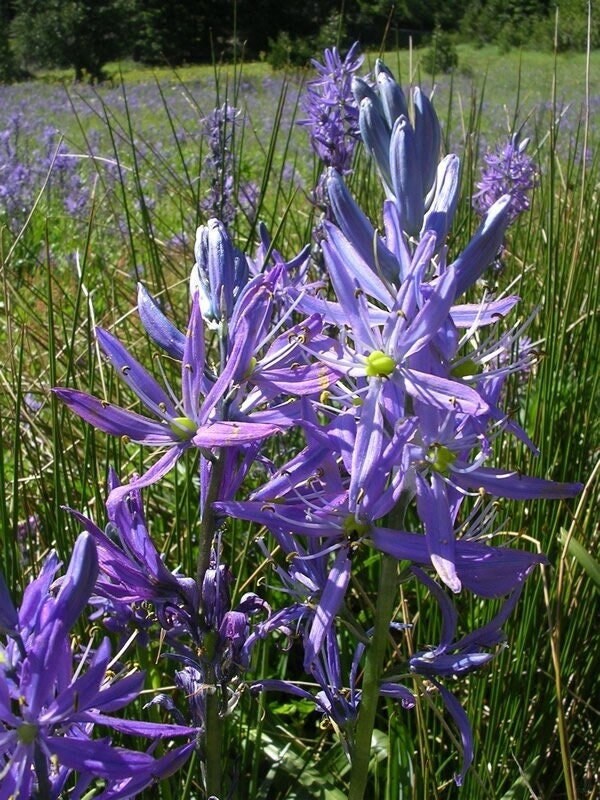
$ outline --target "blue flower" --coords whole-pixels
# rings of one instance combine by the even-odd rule
[[[356,41],[352,46],[343,61],[336,47],[324,50],[324,64],[313,59],[312,66],[320,73],[318,77],[310,80],[306,86],[306,90],[301,102],[307,117],[298,123],[307,127],[313,148],[325,166],[332,167],[344,174],[350,170],[353,155],[358,139],[358,107],[353,97],[351,88],[352,78],[363,63],[364,57],[358,55],[359,45]]]
[[[534,160],[525,152],[530,139],[522,139],[520,132],[512,135],[506,144],[497,146],[494,150],[486,153],[480,179],[476,185],[478,190],[473,196],[473,207],[482,217],[502,195],[510,195],[509,217],[511,221],[530,207],[530,195],[537,183],[538,173]]]
[[[58,567],[58,560],[52,554],[46,561],[39,576],[26,588],[17,623],[13,623],[8,642],[0,647],[0,771],[3,797],[27,800],[35,795],[53,800],[59,797],[69,775],[74,771],[79,774],[78,788],[82,790],[98,777],[105,779],[111,787],[100,796],[105,799],[131,796],[116,792],[116,783],[144,788],[167,773],[174,763],[181,765],[193,751],[196,730],[185,726],[148,723],[111,716],[138,697],[143,685],[144,673],[133,672],[123,677],[111,676],[110,642],[105,638],[89,659],[89,649],[79,662],[71,642],[70,631],[87,604],[98,574],[98,561],[94,540],[88,533],[78,536],[69,566],[56,592],[51,591],[51,584]],[[113,746],[108,738],[97,739],[92,736],[96,725],[119,732],[156,739],[186,736],[192,741],[157,760],[150,754]]]
[[[207,450],[219,447],[240,447],[254,443],[291,425],[292,421],[287,415],[288,408],[281,413],[275,408],[255,411],[251,404],[246,411],[239,399],[237,407],[229,393],[252,370],[256,339],[262,328],[255,328],[255,322],[267,314],[272,297],[261,276],[246,297],[243,308],[230,326],[227,359],[219,376],[207,375],[204,332],[198,294],[194,298],[182,359],[181,374],[181,401],[175,401],[113,335],[99,328],[95,331],[99,344],[120,377],[154,415],[155,419],[115,406],[78,390],[57,388],[54,393],[83,419],[107,433],[149,446],[167,446],[167,451],[132,485],[114,488],[109,499],[109,506],[133,488],[141,488],[157,481],[171,469],[187,449],[195,447]],[[171,338],[171,347],[177,347],[176,337]]]
[[[67,509],[85,528],[94,540],[98,554],[99,574],[95,587],[95,594],[114,604],[119,609],[124,606],[131,611],[134,605],[146,602],[154,604],[162,627],[169,631],[175,624],[183,624],[190,629],[198,612],[199,602],[199,593],[194,580],[170,571],[163,561],[148,531],[140,491],[129,487],[129,491],[108,509],[109,522],[105,532],[90,520],[75,510]],[[121,486],[116,474],[111,469],[109,479],[109,486],[111,490]]]

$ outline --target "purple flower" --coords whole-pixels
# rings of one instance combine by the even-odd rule
[[[122,498],[108,509],[109,522],[105,532],[77,511],[68,509],[79,521],[94,539],[98,555],[99,575],[95,587],[95,594],[120,607],[132,608],[135,604],[152,603],[156,610],[160,624],[168,631],[175,625],[185,625],[188,630],[194,625],[198,609],[198,591],[194,580],[179,574],[170,572],[164,563],[149,534],[145,519],[140,490],[131,489]],[[108,486],[111,490],[121,486],[116,475],[111,469]]]
[[[356,687],[359,666],[369,636],[363,632],[361,641],[357,644],[348,677],[344,680],[339,640],[333,623],[342,601],[349,575],[349,565],[342,563],[348,560],[348,550],[341,547],[330,570],[327,552],[315,553],[314,541],[305,548],[295,539],[296,552],[286,554],[291,562],[287,572],[281,567],[275,567],[285,589],[294,600],[293,604],[274,613],[263,623],[256,626],[255,637],[262,638],[275,631],[296,639],[300,633],[304,649],[304,668],[317,684],[316,694],[292,681],[276,679],[265,679],[254,682],[251,686],[255,690],[280,691],[313,701],[317,710],[324,714],[336,728],[346,749],[350,753],[353,729],[360,703],[361,691]],[[388,681],[381,684],[381,694],[401,700],[403,708],[413,708],[415,700],[411,692],[401,684]],[[280,532],[275,538],[285,547],[285,538]]]
[[[218,217],[226,227],[232,224],[237,214],[239,206],[244,206],[249,216],[254,214],[257,203],[257,188],[255,183],[240,181],[238,186],[234,178],[235,170],[234,148],[236,132],[239,125],[240,111],[226,102],[220,107],[215,109],[202,120],[202,131],[208,143],[208,152],[204,160],[203,173],[202,177],[209,185],[200,203],[200,207],[210,217]]]
[[[284,415],[255,412],[251,405],[246,412],[243,406],[236,411],[235,403],[228,402],[228,419],[223,419],[223,406],[226,395],[251,369],[255,340],[250,334],[250,320],[264,315],[270,301],[267,287],[259,280],[247,301],[244,309],[230,326],[228,358],[219,377],[207,375],[203,323],[198,296],[194,296],[188,330],[184,346],[181,375],[182,399],[176,402],[125,348],[107,331],[97,329],[96,334],[101,347],[123,380],[154,415],[154,419],[112,405],[80,391],[71,389],[54,389],[57,396],[90,424],[112,435],[125,436],[132,441],[151,446],[167,446],[167,452],[131,486],[114,488],[109,499],[109,505],[131,490],[152,484],[168,472],[188,448],[238,447],[253,443],[281,430],[286,422]]]
[[[209,182],[209,187],[202,202],[202,208],[212,217],[218,217],[227,225],[233,221],[236,211],[233,197],[234,193],[233,173],[233,157],[232,148],[236,119],[239,114],[238,110],[226,102],[219,108],[215,108],[203,121],[203,132],[208,142],[209,147],[204,166]]]
[[[417,567],[413,567],[412,571],[417,577],[430,591],[439,603],[442,614],[442,627],[439,645],[429,650],[415,653],[409,660],[411,672],[424,676],[435,685],[459,729],[463,750],[463,762],[461,772],[455,776],[456,785],[461,785],[473,758],[473,734],[468,718],[456,698],[439,682],[438,678],[459,677],[478,669],[490,661],[494,655],[489,649],[506,641],[501,627],[515,608],[524,586],[524,578],[517,584],[491,621],[455,641],[458,616],[457,611],[446,593],[428,576]]]
[[[316,543],[311,546],[311,553],[337,551],[338,555],[328,574],[316,584],[315,593],[324,592],[319,602],[321,607],[319,631],[331,625],[344,597],[351,565],[347,548],[369,545],[400,560],[405,560],[421,566],[441,568],[430,552],[436,554],[426,535],[374,525],[368,522],[357,520],[339,500],[325,504],[317,510],[312,499],[310,506],[300,503],[234,501],[219,503],[218,507],[232,516],[256,522],[268,528],[281,544],[284,538],[289,537],[288,551],[293,552],[292,546],[300,547],[298,536],[315,539]],[[449,532],[453,542],[452,567],[462,587],[484,597],[500,597],[513,591],[535,564],[545,563],[543,556],[504,547],[494,547],[469,539],[455,539],[454,532]],[[432,507],[431,516],[437,512]],[[311,651],[318,649],[311,644]],[[330,590],[324,594],[328,585]]]
[[[510,195],[509,214],[510,221],[514,220],[518,215],[530,207],[529,195],[537,183],[538,175],[536,166],[533,159],[525,153],[530,139],[521,139],[520,132],[512,135],[507,144],[497,146],[494,151],[489,151],[484,157],[485,166],[482,168],[480,180],[476,185],[478,190],[473,196],[473,207],[482,217],[502,195]]]
[[[449,597],[439,585],[417,567],[413,567],[412,571],[429,590],[438,601],[442,614],[442,629],[439,645],[429,650],[415,653],[409,660],[411,671],[426,676],[445,677],[458,676],[476,670],[488,662],[494,655],[488,649],[505,641],[501,627],[515,608],[523,588],[525,575],[517,584],[492,620],[485,625],[455,640],[458,616],[457,612]]]
[[[336,47],[324,50],[324,64],[313,59],[312,64],[320,76],[309,81],[300,104],[307,117],[297,123],[306,127],[309,133],[312,148],[327,170],[333,169],[343,175],[351,172],[352,159],[359,139],[358,106],[352,92],[352,80],[365,58],[357,55],[359,46],[357,42],[352,45],[343,62]],[[321,172],[313,193],[313,202],[323,209],[327,218],[331,218],[331,201],[328,195],[326,172]],[[317,244],[315,248],[315,261],[320,254],[318,243],[322,236],[321,224],[317,223],[313,231],[313,238]]]
[[[355,686],[358,664],[365,647],[361,645],[357,648],[358,659],[355,655],[347,684],[343,679],[338,641],[334,632],[329,632],[315,660],[310,666],[310,673],[316,683],[317,692],[312,692],[307,688],[290,681],[278,679],[267,679],[255,681],[250,687],[256,691],[279,691],[313,702],[316,709],[329,719],[341,736],[341,740],[347,752],[350,753],[350,742],[360,703],[360,691]]]
[[[277,260],[275,266],[246,283],[246,258],[235,250],[223,226],[215,220],[199,233],[197,252],[198,262],[191,281],[193,292],[191,316],[185,336],[172,325],[148,292],[140,288],[138,306],[140,317],[151,339],[177,360],[181,360],[181,400],[177,400],[170,386],[166,391],[111,333],[96,328],[98,342],[118,374],[155,418],[126,410],[74,389],[55,388],[56,395],[87,422],[108,433],[149,446],[165,446],[169,448],[149,470],[128,486],[114,488],[108,500],[109,507],[132,489],[146,487],[163,477],[191,446],[201,449],[201,508],[203,504],[212,451],[217,448],[231,450],[222,489],[229,497],[240,486],[265,437],[288,429],[305,414],[304,396],[317,396],[337,378],[336,367],[323,362],[323,353],[336,354],[338,343],[322,334],[323,321],[317,314],[285,330],[291,309],[277,319],[280,303],[275,301],[279,285],[285,287],[289,265]],[[207,359],[202,304],[214,312],[220,360],[216,372]]]
[[[0,130],[0,216],[6,217],[9,225],[15,229],[23,225],[44,185],[46,198],[62,206],[71,217],[80,216],[89,203],[91,195],[91,183],[82,166],[83,158],[77,154],[70,153],[64,142],[60,140],[58,131],[50,126],[37,131],[24,110],[11,115],[5,128]],[[105,188],[111,189],[108,173],[100,178]],[[46,119],[48,109],[44,108],[45,114],[37,115],[42,119]],[[102,161],[95,161],[98,166]]]
[[[459,159],[451,154],[440,160],[441,129],[433,105],[418,87],[413,90],[412,111],[402,90],[383,63],[378,60],[375,70],[376,84],[374,88],[360,78],[353,78],[353,92],[359,105],[360,133],[366,148],[376,162],[388,200],[383,212],[386,237],[383,241],[344,188],[341,177],[331,170],[327,179],[328,194],[336,223],[355,248],[368,269],[397,285],[408,276],[413,253],[427,236],[433,243],[433,255],[439,256],[452,223],[457,204],[459,185]],[[511,220],[510,195],[499,191],[485,209],[484,220],[465,249],[450,267],[456,274],[455,297],[459,296],[477,280],[495,259],[506,229]]]
[[[97,606],[101,597],[107,602],[104,612],[124,611],[122,622],[149,628],[154,620],[160,624],[165,643],[172,647],[171,657],[185,665],[176,674],[176,682],[185,690],[192,719],[200,730],[205,727],[205,697],[210,685],[220,685],[232,708],[239,696],[236,689],[239,675],[247,669],[252,648],[256,640],[251,628],[251,618],[260,613],[270,614],[270,607],[254,593],[245,593],[236,606],[232,608],[230,590],[233,577],[228,567],[217,562],[214,553],[211,564],[204,574],[200,588],[194,580],[168,570],[151,539],[145,522],[140,491],[129,487],[129,492],[108,508],[109,524],[105,533],[77,511],[69,510],[84,526],[97,547],[99,573],[95,588]],[[155,616],[149,611],[146,619],[138,619],[136,614],[141,603],[154,606]],[[156,702],[173,711],[171,699],[167,698]],[[119,485],[115,475],[111,473],[109,485],[113,490]],[[109,619],[110,627],[115,627],[114,621]],[[7,610],[7,624],[11,619]]]
[[[177,725],[164,725],[124,719],[111,715],[133,701],[141,692],[144,675],[134,672],[120,678],[111,677],[110,643],[104,639],[91,657],[89,648],[79,661],[68,634],[87,604],[98,574],[98,563],[94,539],[88,534],[81,534],[76,541],[70,563],[57,591],[52,591],[52,582],[59,565],[54,554],[46,560],[38,577],[26,588],[17,621],[11,617],[8,643],[0,646],[0,767],[3,795],[25,800],[35,795],[57,799],[72,771],[79,773],[78,787],[83,790],[97,777],[104,778],[111,787],[100,796],[105,799],[131,796],[115,792],[115,782],[144,788],[170,769],[174,760],[181,765],[196,746],[194,740],[157,760],[151,754],[112,746],[109,738],[93,738],[94,727],[98,725],[120,732],[156,739],[180,736],[195,737],[195,729]]]
[[[217,687],[223,698],[221,713],[225,715],[233,710],[240,696],[240,678],[248,668],[252,649],[258,638],[254,632],[254,617],[259,614],[270,614],[270,607],[257,595],[251,592],[244,594],[236,606],[231,607],[230,586],[234,576],[226,565],[218,563],[213,553],[213,560],[203,577],[201,595],[201,606],[203,610],[203,620],[197,629],[191,629],[191,641],[179,636],[172,641],[174,648],[174,657],[185,665],[175,675],[177,684],[184,690],[192,720],[202,730],[206,732],[206,695]]]
[[[313,59],[312,64],[320,76],[309,81],[306,86],[306,90],[301,102],[307,117],[298,123],[308,128],[312,147],[325,166],[334,168],[344,175],[350,170],[353,155],[358,139],[358,108],[352,94],[352,78],[363,63],[364,57],[358,55],[359,45],[357,41],[352,46],[343,61],[336,47],[324,50],[324,64]]]
[[[376,161],[387,195],[396,203],[400,216],[402,229],[410,235],[417,235],[422,224],[425,211],[431,200],[431,192],[435,187],[441,143],[441,131],[438,119],[430,100],[417,86],[413,91],[412,115],[402,90],[381,60],[377,60],[375,69],[376,87],[372,89],[363,79],[353,78],[353,92],[360,108],[359,121],[361,136],[367,150]]]
[[[203,318],[210,322],[230,319],[237,299],[248,282],[249,272],[246,256],[234,247],[223,223],[216,219],[210,219],[206,226],[199,227],[196,234],[195,253],[196,261],[191,277],[190,286],[192,293],[198,291]]]

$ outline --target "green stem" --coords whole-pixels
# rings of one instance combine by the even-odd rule
[[[216,634],[208,629],[203,639],[206,692],[205,709],[205,734],[203,744],[206,797],[221,796],[224,724],[220,712],[220,690],[216,680],[213,664],[214,650],[216,643],[214,639]],[[200,524],[200,539],[196,575],[196,580],[201,595],[205,572],[209,569],[214,539],[217,530],[216,517],[212,507],[213,502],[217,500],[222,480],[224,467],[224,459],[222,451],[216,451],[211,467],[211,474],[208,487],[203,502]],[[200,608],[201,616],[204,609]]]
[[[206,733],[204,740],[205,768],[206,768],[205,777],[206,794],[207,798],[213,796],[220,797],[222,780],[222,764],[223,720],[219,712],[220,699],[219,690],[216,684],[214,674],[207,674],[207,683],[211,684],[206,695],[205,718]]]
[[[367,650],[362,687],[361,702],[355,732],[349,793],[348,800],[363,800],[367,784],[371,751],[371,744],[379,696],[379,692],[391,619],[394,611],[397,586],[397,561],[390,556],[382,555],[374,631],[370,646]]]

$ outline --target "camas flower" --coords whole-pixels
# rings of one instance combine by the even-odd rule
[[[190,285],[192,294],[198,291],[203,318],[208,322],[226,320],[231,317],[237,299],[248,282],[249,269],[246,256],[234,247],[223,223],[216,219],[210,219],[207,224],[199,227],[196,234],[195,251],[196,262],[191,276]]]
[[[361,135],[366,147],[375,160],[387,195],[394,201],[399,211],[402,229],[411,236],[418,234],[423,222],[426,207],[431,201],[431,192],[435,184],[441,145],[441,129],[430,99],[417,86],[412,92],[412,114],[403,91],[381,60],[377,60],[375,69],[376,89],[371,88],[364,80],[357,78],[353,79],[353,91],[360,108],[359,122]]]
[[[480,180],[476,185],[478,190],[473,196],[473,207],[483,217],[492,205],[503,195],[510,195],[509,216],[511,221],[530,206],[530,195],[537,183],[538,175],[534,160],[525,152],[530,139],[521,139],[520,132],[516,132],[505,145],[500,145],[485,155]]]
[[[182,367],[182,400],[177,406],[169,395],[129,352],[107,331],[96,329],[96,336],[103,350],[124,381],[158,419],[152,419],[128,410],[119,408],[80,391],[71,389],[54,389],[55,394],[86,421],[103,431],[142,444],[154,446],[167,446],[167,451],[136,483],[136,487],[148,486],[158,480],[168,472],[187,449],[193,446],[204,448],[238,446],[263,438],[281,430],[281,425],[251,419],[251,415],[243,415],[241,419],[221,420],[215,415],[215,408],[222,399],[239,364],[240,350],[244,348],[247,322],[237,328],[237,346],[233,347],[229,367],[219,381],[210,381],[204,374],[205,362],[203,325],[197,295],[193,302]],[[109,502],[116,502],[118,498],[129,491],[128,486],[115,489]]]
[[[98,574],[98,563],[95,544],[90,534],[81,534],[76,542],[69,566],[56,593],[51,588],[59,563],[54,554],[47,558],[38,577],[26,588],[17,620],[12,614],[9,623],[9,640],[0,646],[0,773],[3,797],[26,800],[36,795],[52,800],[59,797],[67,779],[75,771],[78,775],[77,788],[81,792],[96,778],[104,778],[109,786],[100,796],[105,800],[130,797],[132,787],[139,791],[184,763],[194,749],[196,730],[187,726],[150,723],[111,716],[112,712],[122,709],[140,694],[144,678],[143,673],[133,672],[119,678],[109,677],[110,643],[106,638],[89,658],[90,647],[79,660],[70,638],[70,630],[87,604]],[[157,759],[150,754],[112,745],[109,738],[93,738],[95,725],[123,733],[156,739],[187,736],[190,742]]]
[[[170,638],[174,649],[173,657],[182,663],[184,667],[175,673],[176,682],[184,690],[191,718],[202,732],[211,735],[206,726],[206,698],[209,693],[219,690],[221,697],[220,714],[225,715],[233,710],[241,696],[240,679],[248,668],[252,649],[257,640],[254,631],[256,624],[252,618],[259,614],[270,614],[270,606],[252,591],[244,594],[234,608],[231,604],[230,587],[233,577],[227,565],[218,563],[213,552],[213,559],[202,580],[201,597],[203,620],[197,629],[190,629],[191,637]]]
[[[306,91],[302,99],[302,107],[308,117],[298,123],[308,129],[313,148],[325,166],[334,168],[342,174],[349,172],[355,147],[358,141],[358,108],[351,91],[352,78],[363,63],[364,56],[358,55],[359,45],[357,41],[351,47],[343,61],[336,47],[324,50],[324,64],[312,59],[312,64],[320,76],[309,81],[306,86]]]
[[[256,691],[279,691],[314,702],[316,710],[324,715],[339,734],[344,749],[350,756],[354,726],[360,705],[361,691],[357,684],[360,662],[365,650],[365,644],[361,642],[357,644],[347,678],[343,673],[339,642],[334,631],[329,631],[320,649],[310,667],[310,674],[315,682],[314,692],[305,684],[300,686],[292,681],[276,679],[266,679],[253,682],[250,687]],[[412,709],[415,704],[415,697],[409,689],[401,684],[391,681],[383,681],[380,686],[380,695],[399,700],[404,709]]]
[[[234,221],[240,206],[245,204],[250,214],[255,213],[251,205],[256,203],[255,194],[257,190],[256,185],[250,182],[241,182],[237,187],[234,179],[235,165],[234,149],[236,132],[240,125],[241,112],[227,102],[216,108],[202,120],[202,131],[208,144],[208,151],[204,161],[202,179],[209,185],[200,203],[200,207],[210,217],[218,217],[225,225],[229,225]]]
[[[257,455],[257,444],[268,436],[288,429],[302,413],[302,403],[285,396],[319,395],[337,376],[337,371],[322,362],[310,363],[308,355],[336,349],[336,342],[321,334],[322,320],[316,315],[282,333],[283,320],[274,321],[276,284],[285,271],[284,263],[254,277],[239,294],[234,289],[236,271],[225,271],[231,255],[221,247],[227,239],[223,228],[215,229],[216,236],[207,238],[207,248],[214,253],[207,263],[217,262],[205,272],[214,299],[219,294],[218,313],[230,317],[227,323],[220,327],[219,342],[221,361],[217,375],[208,366],[202,313],[199,292],[194,293],[187,334],[183,336],[166,318],[150,295],[141,293],[142,320],[152,339],[181,361],[181,400],[174,400],[172,390],[165,390],[114,336],[101,328],[95,329],[98,342],[117,373],[153,415],[155,419],[118,407],[75,389],[55,388],[55,394],[86,421],[103,431],[144,445],[168,447],[167,451],[135,483],[114,488],[108,500],[109,507],[134,488],[143,488],[162,478],[189,448],[196,447],[207,453],[216,448],[234,449],[238,453],[249,447]],[[249,466],[247,461],[242,469],[240,480]]]
[[[153,605],[159,622],[166,632],[183,625],[188,632],[194,628],[199,606],[198,590],[194,580],[183,575],[169,571],[162,559],[148,531],[140,491],[129,487],[129,491],[116,503],[108,508],[109,523],[104,531],[89,519],[73,509],[67,509],[83,526],[94,539],[98,555],[99,574],[95,587],[95,595],[108,601],[120,610],[124,605],[131,612],[135,610],[135,606],[144,603]],[[113,490],[121,485],[112,468],[109,475],[109,489]]]

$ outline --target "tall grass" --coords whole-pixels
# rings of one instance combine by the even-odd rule
[[[456,733],[427,691],[411,717],[390,703],[381,704],[371,767],[373,798],[570,798],[592,796],[600,780],[597,739],[600,689],[597,628],[599,588],[569,544],[573,539],[592,555],[597,551],[600,480],[596,463],[600,441],[599,395],[600,353],[600,173],[598,104],[588,70],[588,95],[573,93],[587,84],[584,63],[574,58],[565,64],[535,55],[502,63],[501,77],[490,52],[460,51],[465,74],[439,86],[437,103],[447,146],[463,158],[462,199],[450,247],[458,253],[477,224],[469,202],[482,152],[524,121],[540,173],[531,209],[509,232],[503,269],[491,277],[500,291],[512,284],[522,299],[523,314],[540,309],[529,330],[542,356],[528,384],[511,386],[522,423],[542,451],[537,459],[515,444],[503,450],[503,462],[537,475],[587,485],[578,504],[504,504],[506,533],[547,554],[550,563],[531,578],[508,630],[508,644],[485,672],[468,678],[460,694],[475,728],[476,760],[461,791],[451,782],[456,766]],[[243,111],[235,142],[236,186],[252,177],[261,189],[255,216],[237,216],[233,227],[240,247],[253,248],[258,218],[267,221],[275,247],[291,258],[309,239],[315,216],[309,197],[317,166],[308,156],[304,131],[297,129],[299,76],[274,80],[261,65],[249,65],[231,74],[218,72],[216,81],[197,71],[168,76],[125,73],[111,96],[68,89],[64,96],[65,115],[57,117],[73,153],[89,155],[91,199],[76,221],[40,188],[39,202],[22,228],[3,227],[0,239],[2,286],[0,436],[0,554],[8,585],[19,592],[52,546],[67,558],[77,530],[63,506],[81,509],[103,523],[106,470],[112,464],[122,476],[143,470],[147,453],[93,431],[60,407],[48,392],[53,385],[73,386],[127,405],[131,401],[102,363],[92,333],[96,323],[114,329],[144,363],[155,363],[157,373],[172,377],[172,364],[154,360],[153,349],[131,314],[136,280],[142,279],[181,328],[187,319],[187,281],[203,188],[199,180],[206,151],[200,121],[227,98]],[[343,800],[350,770],[336,739],[303,702],[268,695],[256,700],[244,695],[232,718],[226,750],[240,800],[312,799]],[[153,536],[172,564],[194,573],[197,513],[191,469],[180,467],[162,485],[146,493]],[[227,553],[237,578],[236,595],[240,597],[258,575],[268,602],[280,599],[271,585],[270,568],[243,524],[235,522],[227,533]],[[424,641],[434,642],[440,626],[436,608],[420,596],[401,595],[402,610]],[[364,158],[349,182],[360,203],[377,219],[381,196],[373,170]],[[260,647],[256,657],[255,674],[276,676],[294,667],[294,651]],[[148,797],[199,797],[193,762],[183,773],[162,783]],[[138,646],[137,657],[149,672],[148,692],[160,689],[169,678],[155,647]],[[353,591],[371,600],[377,586],[375,565],[368,560],[359,569]],[[418,74],[418,59],[388,54],[385,61],[408,81]],[[480,624],[485,611],[476,599],[465,601],[465,614]],[[100,156],[110,164],[117,182],[110,186]],[[152,106],[136,90],[154,88]],[[398,646],[410,648],[410,631]],[[565,113],[566,94],[573,107]]]

